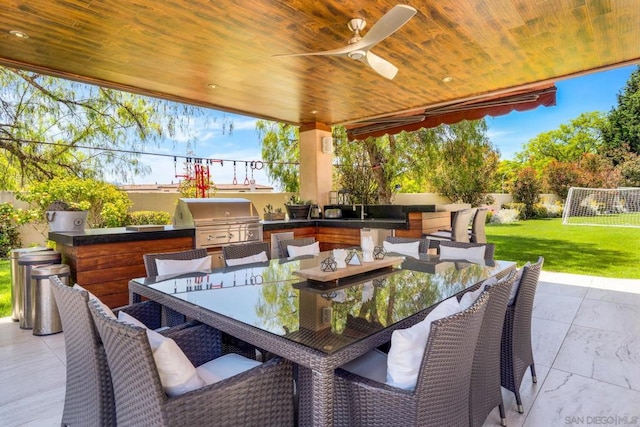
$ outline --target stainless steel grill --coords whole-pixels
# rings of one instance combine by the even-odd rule
[[[257,211],[250,200],[241,198],[179,198],[174,217],[175,226],[195,226],[196,248],[206,248],[210,250],[216,250],[225,245],[244,242],[261,241],[263,234],[262,225]]]

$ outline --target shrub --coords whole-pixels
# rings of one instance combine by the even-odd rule
[[[132,203],[125,191],[120,190],[114,185],[90,179],[70,178],[53,178],[55,179],[37,183],[29,187],[26,192],[18,193],[17,198],[27,202],[31,205],[33,217],[44,222],[44,214],[50,204],[55,201],[63,201],[69,204],[84,205],[90,206],[89,211],[88,225],[94,228],[125,226],[126,215]]]
[[[150,225],[154,224],[161,225],[171,224],[171,216],[168,212],[160,211],[134,211],[127,214],[126,223],[128,225]]]
[[[556,202],[552,204],[548,203],[539,203],[534,206],[534,218],[557,218],[562,217],[563,210],[563,206],[561,202]]]
[[[539,196],[542,186],[536,175],[536,171],[530,167],[524,167],[518,174],[513,184],[512,193],[515,201],[523,204],[523,208],[521,212],[523,219],[531,218],[535,217],[535,210],[534,206],[539,200]]]
[[[21,246],[21,242],[19,232],[19,226],[30,221],[32,219],[29,213],[21,210],[21,209],[16,210],[11,203],[0,203],[0,258],[8,257],[10,251]]]
[[[500,209],[499,211],[492,215],[491,219],[492,223],[497,224],[505,224],[512,223],[518,221],[520,215],[520,211],[516,209]]]

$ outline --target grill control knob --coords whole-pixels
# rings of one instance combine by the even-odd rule
[[[248,235],[249,238],[253,238],[254,237],[254,233],[252,231],[248,231],[247,235]]]
[[[233,239],[234,238],[234,234],[233,233],[229,233],[228,236],[229,239]]]

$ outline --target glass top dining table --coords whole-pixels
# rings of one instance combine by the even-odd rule
[[[268,262],[177,275],[137,278],[129,282],[130,302],[135,303],[145,297],[272,353],[290,360],[299,365],[300,425],[330,425],[332,416],[333,369],[390,340],[392,330],[409,327],[423,319],[437,303],[458,294],[492,276],[502,277],[515,268],[515,262],[493,261],[442,260],[437,256],[422,254],[415,258],[408,256],[397,265],[350,277],[335,283],[316,282],[299,276],[293,272],[319,266],[331,253],[323,252],[318,255],[292,259],[273,259]]]

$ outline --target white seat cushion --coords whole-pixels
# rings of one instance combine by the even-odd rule
[[[102,311],[106,313],[108,317],[111,317],[112,319],[116,319],[116,317],[112,310],[98,298],[93,294],[80,285],[76,283],[73,287],[75,289],[83,290],[87,292],[89,296],[89,299],[97,302],[100,306],[102,310]]]
[[[524,267],[528,267],[532,264],[528,261],[524,266],[517,271],[516,277],[512,288],[511,291],[508,303],[509,306],[513,304],[515,301],[520,284],[520,282],[522,278]]]
[[[387,354],[379,350],[375,349],[341,366],[342,369],[366,378],[382,383],[386,383],[387,369]]]
[[[315,242],[309,245],[299,246],[287,245],[287,250],[289,257],[297,257],[305,255],[315,255],[320,253],[319,242]]]
[[[211,269],[212,264],[210,255],[205,257],[189,260],[182,260],[160,259],[155,260],[157,269],[160,276],[172,274],[179,274],[200,271]]]
[[[261,362],[256,361],[234,353],[230,353],[205,363],[197,367],[196,371],[201,379],[204,381],[205,385],[209,385],[234,376],[241,373],[249,370],[257,366],[261,365]]]
[[[486,247],[485,246],[481,246],[465,248],[455,247],[440,245],[440,260],[468,260],[473,262],[477,261],[484,262],[484,259]]]
[[[415,258],[419,258],[419,247],[420,243],[419,241],[403,243],[392,243],[387,241],[383,241],[383,247],[386,252],[390,252],[397,253],[410,256]]]
[[[474,291],[467,292],[461,297],[460,302],[460,311],[464,311],[472,305],[473,305],[482,292],[486,289],[486,287],[495,285],[497,282],[497,277],[492,277],[487,279]]]
[[[254,263],[265,262],[269,261],[269,260],[265,251],[263,251],[258,254],[245,257],[230,259],[225,260],[227,266],[233,266],[249,264]]]
[[[457,298],[453,297],[442,302],[430,312],[424,320],[415,325],[410,328],[397,330],[392,333],[391,345],[387,360],[387,372],[386,381],[389,385],[400,388],[410,390],[415,388],[420,367],[430,333],[431,323],[436,320],[455,314],[459,311],[459,304]]]

